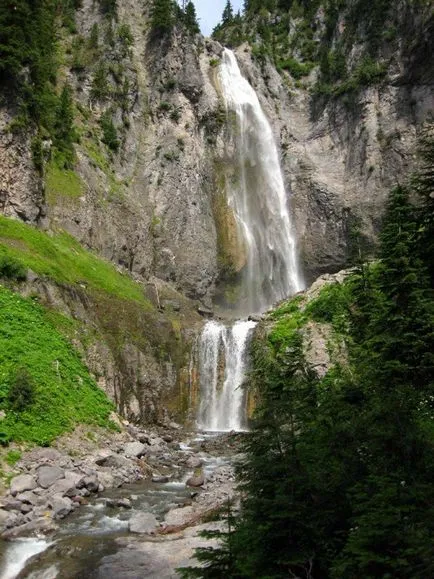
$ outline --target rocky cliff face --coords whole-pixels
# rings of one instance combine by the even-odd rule
[[[70,196],[59,183],[46,183],[44,206],[41,198],[40,183],[32,169],[28,143],[3,132],[1,201],[4,213],[33,221],[42,219],[46,227],[60,226],[109,259],[144,278],[154,275],[170,282],[188,296],[210,302],[220,270],[227,266],[227,257],[239,269],[243,264],[242,255],[234,256],[230,215],[221,219],[218,201],[230,152],[225,145],[226,120],[218,90],[217,67],[221,46],[177,29],[168,40],[152,40],[149,36],[149,9],[137,0],[129,0],[118,5],[118,21],[111,21],[101,14],[96,2],[85,0],[77,13],[77,35],[63,39],[65,54],[64,77],[75,87],[77,121],[80,133],[76,171],[82,180],[77,195]],[[312,99],[307,88],[296,88],[287,74],[279,74],[269,61],[257,62],[246,44],[236,51],[245,75],[257,91],[280,144],[302,262],[308,281],[322,272],[339,269],[347,260],[352,229],[361,221],[361,229],[368,242],[374,244],[386,192],[404,177],[411,165],[417,131],[433,110],[433,80],[419,70],[403,52],[401,62],[396,61],[390,83],[361,90],[355,103],[343,98],[333,100],[313,116]],[[105,114],[113,121],[121,145],[116,153],[102,143],[101,121]],[[98,49],[86,48],[95,26],[98,30]],[[4,126],[8,117],[3,109]]]
[[[60,78],[73,86],[78,140],[74,172],[59,171],[50,157],[51,141],[44,141],[45,169],[41,178],[32,166],[31,137],[16,136],[7,129],[14,117],[13,105],[0,108],[0,209],[4,214],[41,225],[46,229],[64,228],[87,247],[128,270],[142,283],[154,276],[191,298],[210,304],[220,284],[243,267],[244,257],[236,238],[236,226],[224,196],[226,179],[232,178],[230,158],[233,153],[227,131],[229,124],[219,93],[217,71],[222,45],[177,28],[167,39],[151,39],[149,32],[149,1],[127,0],[118,3],[117,20],[103,15],[94,0],[84,0],[76,14],[76,34],[61,33],[62,63]],[[397,54],[386,83],[376,87],[362,88],[351,103],[344,95],[315,108],[308,87],[315,80],[315,70],[305,84],[295,83],[288,73],[279,73],[268,59],[257,60],[246,43],[235,50],[242,70],[255,89],[272,124],[280,147],[302,264],[307,282],[323,272],[338,271],[348,260],[354,228],[359,228],[368,245],[374,245],[386,193],[404,177],[413,163],[413,150],[418,131],[433,111],[433,83],[422,63],[425,48],[422,39],[414,49]],[[150,343],[140,348],[126,344],[115,364],[102,342],[85,353],[91,366],[101,370],[101,380],[126,414],[143,418],[155,401],[146,400],[148,383],[176,384],[171,369],[158,361],[158,344]],[[109,142],[106,126],[116,129]],[[124,367],[121,377],[114,368]]]

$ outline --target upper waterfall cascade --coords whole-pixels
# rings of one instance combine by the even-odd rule
[[[303,284],[298,268],[295,236],[292,228],[283,176],[279,160],[279,154],[271,126],[261,107],[257,94],[241,73],[234,53],[226,48],[223,53],[219,73],[219,82],[227,110],[236,113],[236,130],[234,134],[238,178],[226,184],[228,203],[233,212],[237,225],[239,236],[246,249],[246,263],[242,275],[239,310],[246,314],[263,312],[278,301],[301,290]],[[199,368],[202,394],[197,426],[205,430],[242,430],[246,422],[245,396],[241,387],[244,379],[246,363],[246,347],[255,323],[238,320],[231,329],[221,324],[211,321],[205,325],[200,341]]]
[[[235,112],[237,121],[235,140],[239,177],[235,183],[227,183],[228,202],[234,213],[240,236],[246,247],[247,261],[243,278],[244,291],[243,296],[245,303],[241,304],[242,311],[247,314],[262,312],[278,301],[301,290],[303,285],[298,269],[296,244],[288,207],[288,200],[279,159],[279,153],[270,124],[262,109],[255,91],[241,73],[234,53],[226,49],[223,54],[219,74],[221,88],[227,110]]]

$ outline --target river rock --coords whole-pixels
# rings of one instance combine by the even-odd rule
[[[102,466],[107,467],[119,469],[123,468],[130,467],[132,463],[131,463],[130,459],[126,458],[125,456],[121,456],[116,454],[112,454],[105,457],[100,457],[95,461],[98,466]]]
[[[146,447],[143,443],[139,442],[130,442],[132,443],[127,443],[124,448],[124,453],[126,457],[133,458],[140,458],[140,457],[145,455],[146,453]]]
[[[13,478],[11,482],[10,489],[11,495],[15,497],[17,494],[34,489],[38,486],[33,476],[24,474]]]
[[[165,518],[165,523],[170,526],[181,526],[189,522],[194,516],[195,512],[193,506],[185,506],[185,507],[173,509],[166,513]]]
[[[91,475],[90,476],[86,476],[83,480],[84,486],[89,492],[94,493],[98,492],[99,484],[99,483],[98,479],[96,475]]]
[[[12,539],[17,537],[22,536],[36,535],[42,533],[49,533],[54,531],[57,529],[57,525],[49,518],[45,517],[41,517],[15,527],[14,527],[2,533],[1,537],[4,539]]]
[[[205,478],[202,472],[200,475],[194,476],[191,477],[187,480],[186,485],[192,487],[199,487],[205,484]]]
[[[39,486],[45,489],[49,488],[52,485],[59,479],[63,479],[65,475],[64,470],[57,466],[49,466],[45,465],[41,466],[37,469],[37,479]]]
[[[1,506],[1,511],[20,511],[23,503],[18,499],[16,500],[11,500],[3,502]],[[0,526],[1,524],[1,518],[0,520]]]
[[[58,494],[64,497],[74,497],[77,493],[77,489],[73,481],[69,478],[65,478],[57,481],[53,484],[50,490],[51,494]]]
[[[5,527],[7,522],[10,517],[10,513],[5,510],[2,507],[0,510],[0,528],[1,528]]]
[[[155,483],[165,483],[169,482],[169,478],[168,476],[160,475],[153,475],[152,478],[152,482]]]
[[[144,512],[139,512],[134,514],[129,521],[129,531],[133,533],[142,534],[154,534],[158,525],[157,521],[154,515],[150,513]]]
[[[203,464],[203,462],[201,458],[196,456],[191,456],[187,459],[186,464],[187,468],[195,469],[201,467]]]
[[[60,495],[54,495],[50,500],[50,504],[52,508],[53,514],[53,519],[61,519],[68,515],[71,512],[73,508],[71,499],[64,497]]]
[[[20,511],[22,514],[26,514],[30,513],[33,509],[33,506],[27,503],[21,503],[21,506]]]

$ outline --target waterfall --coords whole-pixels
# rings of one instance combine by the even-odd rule
[[[245,428],[245,395],[241,387],[245,373],[246,358],[245,354],[246,346],[249,335],[255,326],[255,322],[247,321],[238,321],[230,328],[214,321],[206,324],[201,336],[199,359],[199,368],[201,383],[203,387],[198,422],[199,428],[211,431],[241,430]]]
[[[303,285],[298,269],[295,237],[292,229],[288,206],[288,202],[277,147],[271,127],[262,109],[255,91],[241,73],[233,52],[226,49],[223,54],[219,74],[220,83],[227,110],[236,112],[237,130],[235,136],[239,177],[235,183],[227,182],[229,208],[232,208],[238,227],[238,232],[247,250],[247,261],[243,277],[244,291],[244,300],[243,309],[246,313],[263,312],[273,304],[302,289]]]
[[[262,109],[255,91],[241,73],[234,53],[225,48],[219,70],[219,81],[227,112],[236,116],[236,129],[233,135],[236,153],[237,179],[228,180],[226,184],[228,203],[236,220],[238,235],[246,251],[246,263],[241,274],[241,289],[238,310],[245,314],[263,312],[275,303],[301,290],[303,284],[298,268],[295,236],[292,228],[283,176],[279,160],[278,150],[271,127]],[[200,342],[199,367],[201,390],[201,401],[197,425],[204,430],[239,430],[245,427],[245,397],[241,387],[246,369],[246,353],[249,337],[255,325],[253,322],[238,321],[230,328],[211,320],[205,325]]]

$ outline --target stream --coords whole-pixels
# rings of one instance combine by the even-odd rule
[[[159,523],[163,523],[165,515],[172,510],[192,503],[192,495],[206,492],[208,485],[201,489],[194,489],[186,486],[186,481],[193,473],[192,469],[183,471],[179,469],[169,482],[157,483],[147,480],[106,491],[103,496],[96,497],[59,522],[59,529],[50,537],[30,537],[0,542],[0,579],[93,579],[98,577],[124,579],[148,577],[158,579],[177,577],[175,568],[189,563],[195,546],[199,546],[204,540],[197,537],[194,526],[181,534],[171,535],[154,535],[134,534],[129,531],[129,520],[139,512],[153,513]],[[200,450],[205,440],[211,440],[213,449],[218,441],[218,433],[201,435],[180,445],[180,453],[193,451],[194,455],[202,460],[205,479],[210,481],[217,469],[231,465],[231,458]],[[129,509],[111,505],[121,499],[127,499],[132,503]]]

